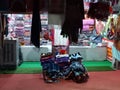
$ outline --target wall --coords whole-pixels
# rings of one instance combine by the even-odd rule
[[[62,24],[64,20],[64,15],[62,14],[48,14],[48,24],[51,25],[51,24],[54,25],[62,25]]]

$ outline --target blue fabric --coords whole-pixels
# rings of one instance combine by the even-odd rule
[[[58,59],[57,57],[55,61],[58,63],[67,62],[68,62],[69,58],[70,57],[59,57]]]
[[[117,50],[114,46],[113,44],[112,49],[112,56],[119,61],[120,61],[120,51]]]
[[[97,34],[96,30],[93,30],[93,33],[90,37],[90,41],[93,43],[97,43],[95,44],[100,43],[102,42],[102,37],[103,39],[102,35],[97,35]]]

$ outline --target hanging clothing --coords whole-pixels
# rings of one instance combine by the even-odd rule
[[[61,35],[65,36],[64,35],[70,36],[69,37],[70,42],[75,42],[75,44],[78,40],[78,33],[80,28],[82,31],[83,25],[83,21],[82,21],[84,17],[84,5],[83,0],[66,0],[65,4],[66,2],[65,9],[65,18],[64,22],[62,26],[62,30]]]
[[[64,37],[61,35],[60,36],[61,30],[61,26],[58,25],[54,25],[54,45],[63,45],[68,46],[69,42],[68,43],[68,38]]]
[[[40,44],[40,37],[41,27],[41,23],[39,9],[39,0],[33,0],[33,9],[32,20],[31,33],[31,43],[37,47],[39,48]]]
[[[109,8],[110,7],[109,2],[98,2],[94,3],[90,3],[90,7],[88,11],[88,16],[91,18],[95,18],[99,20],[107,20],[109,15],[110,15]]]

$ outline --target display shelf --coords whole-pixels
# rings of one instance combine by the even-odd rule
[[[8,22],[8,28],[9,36],[13,38],[18,38],[19,39],[19,43],[22,45],[30,45],[30,41],[31,31],[32,15],[33,14],[8,14],[8,20],[9,24]],[[46,13],[42,13],[40,14],[41,20],[42,30],[48,30],[48,14]]]

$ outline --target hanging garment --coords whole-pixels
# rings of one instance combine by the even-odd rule
[[[66,35],[70,37],[69,38],[70,42],[75,42],[75,44],[78,40],[78,33],[80,28],[82,31],[83,25],[82,19],[84,18],[84,7],[83,0],[66,0],[65,13],[65,19],[63,24],[62,27],[61,35],[66,36]]]
[[[67,37],[62,37],[64,36],[60,35],[61,31],[61,27],[58,25],[54,25],[54,45],[68,45],[69,44],[68,39]]]
[[[31,33],[31,43],[37,47],[39,48],[40,44],[40,40],[39,42],[40,38],[41,26],[40,14],[39,11],[39,0],[34,0],[33,3],[33,9],[32,20]]]
[[[90,3],[90,7],[88,11],[88,16],[91,18],[95,18],[99,20],[107,20],[109,15],[110,14],[109,9],[110,6],[108,2],[98,2],[94,3]]]

